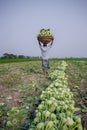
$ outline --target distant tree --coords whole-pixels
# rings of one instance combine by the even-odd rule
[[[4,57],[5,59],[9,58],[9,54],[8,53],[4,53],[3,55],[3,59]]]
[[[17,56],[13,54],[4,53],[2,57],[0,58],[7,59],[13,59],[17,58]]]
[[[40,59],[40,57],[36,56],[37,57],[33,56],[27,56],[21,55],[17,55],[6,53],[5,52],[1,58],[0,56],[0,59],[14,59],[18,58],[23,59]]]
[[[32,58],[30,56],[26,56],[27,59]]]
[[[13,59],[17,58],[17,56],[13,54],[9,54],[9,58]]]
[[[19,55],[18,58],[25,58],[25,56],[23,55]]]

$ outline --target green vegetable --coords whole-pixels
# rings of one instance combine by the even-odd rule
[[[53,121],[56,120],[56,116],[53,112],[50,117],[52,121],[53,119]]]
[[[37,124],[36,130],[44,130],[44,122],[41,122]]]
[[[53,128],[53,124],[54,126],[53,121],[48,121],[45,123],[46,126],[45,130],[51,130],[49,129]]]
[[[74,122],[72,118],[68,117],[67,118],[66,124],[69,126],[72,126]]]
[[[45,116],[46,120],[48,118],[50,118],[51,113],[48,111],[45,112]]]
[[[53,35],[50,29],[41,29],[39,35],[38,33],[37,37],[40,36],[52,36],[53,38]]]

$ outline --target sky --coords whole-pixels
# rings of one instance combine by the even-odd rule
[[[1,56],[5,53],[13,54],[17,55],[34,56],[41,56],[41,52],[38,44],[37,37],[38,34],[41,29],[50,29],[54,35],[54,42],[52,47],[50,51],[50,57],[52,58],[56,58],[77,57],[87,57],[87,0],[0,0],[0,56]]]

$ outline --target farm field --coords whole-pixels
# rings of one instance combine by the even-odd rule
[[[30,60],[32,61],[16,62],[0,63],[0,130],[28,130],[31,124],[35,117],[35,111],[40,103],[41,103],[40,96],[45,89],[52,83],[52,81],[49,77],[45,77],[42,72],[41,65],[41,61],[39,60],[33,61],[35,60]],[[75,59],[67,60],[69,59],[61,60],[55,59],[51,60],[50,61],[50,65],[49,74],[55,70],[60,65],[62,61],[65,61],[67,63],[67,67],[66,68],[65,73],[68,77],[68,86],[73,94],[73,99],[75,102],[75,107],[77,108],[77,112],[76,110],[75,114],[80,116],[81,117],[82,125],[84,130],[87,130],[87,60],[81,59]],[[81,130],[79,129],[73,129],[76,130]]]

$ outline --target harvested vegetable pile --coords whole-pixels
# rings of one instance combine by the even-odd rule
[[[49,30],[51,29],[41,29],[39,35],[38,33],[38,37],[45,36],[50,36],[54,37],[51,31]]]

